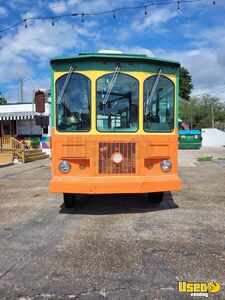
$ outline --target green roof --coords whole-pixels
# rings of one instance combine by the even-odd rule
[[[158,63],[163,63],[168,64],[175,67],[180,67],[180,63],[176,61],[158,58],[152,57],[148,57],[147,55],[139,54],[133,54],[113,53],[79,53],[79,54],[75,56],[63,57],[56,57],[51,59],[51,63],[67,60],[84,60],[90,58],[90,59],[97,58],[104,58],[115,59],[113,58],[128,59],[142,61],[146,61]]]

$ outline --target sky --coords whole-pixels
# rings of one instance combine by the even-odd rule
[[[188,69],[192,77],[194,88],[191,95],[200,95],[208,93],[225,101],[225,0],[219,0],[213,5],[214,0],[202,0],[197,2],[187,3],[180,0],[180,12],[177,11],[177,2],[169,5],[157,5],[148,7],[146,16],[144,8],[138,9],[126,9],[115,12],[115,19],[112,13],[96,16],[84,16],[84,23],[79,16],[54,19],[54,27],[51,20],[37,20],[27,21],[27,28],[22,24],[1,34],[0,45],[0,92],[8,98],[8,102],[19,102],[19,78],[23,78],[24,101],[32,102],[32,90],[43,88],[50,88],[50,58],[57,56],[67,56],[76,55],[80,52],[96,52],[102,49],[108,49],[119,50],[127,53],[146,54],[151,57],[178,60],[184,68]],[[76,13],[98,13],[123,7],[138,6],[144,6],[150,3],[156,3],[174,2],[174,0],[82,0],[59,0],[55,1],[37,0],[14,0],[6,1],[0,0],[0,31],[28,17],[45,17]]]

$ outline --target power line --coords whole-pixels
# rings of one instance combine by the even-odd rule
[[[225,91],[225,87],[221,88],[218,89],[217,87],[217,89],[206,92],[199,94],[191,96],[193,97],[198,97],[203,96],[207,94],[215,94],[213,95],[219,94],[224,91]]]
[[[128,10],[132,10],[143,9],[144,11],[144,15],[147,15],[147,9],[150,7],[156,6],[160,6],[177,5],[177,11],[179,14],[180,10],[180,5],[183,3],[190,3],[203,2],[207,0],[181,0],[179,1],[178,0],[174,1],[154,2],[142,5],[130,6],[126,6],[113,9],[109,10],[92,13],[78,12],[80,13],[73,13],[58,15],[54,15],[43,17],[31,17],[23,19],[7,27],[0,30],[0,37],[1,39],[1,34],[6,32],[22,24],[24,24],[24,28],[28,28],[28,21],[38,20],[41,21],[47,20],[51,20],[53,26],[55,25],[54,20],[71,17],[76,17],[80,16],[81,18],[81,22],[85,22],[84,21],[85,16],[97,16],[109,14],[113,14],[112,15],[115,20],[116,16],[116,12]],[[213,5],[216,4],[216,1],[211,0]]]

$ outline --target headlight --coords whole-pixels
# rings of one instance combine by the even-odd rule
[[[59,165],[59,168],[60,172],[65,174],[68,173],[71,169],[71,164],[67,161],[61,161]]]
[[[112,161],[117,164],[121,163],[123,159],[123,157],[121,153],[117,152],[115,152],[111,157]]]
[[[172,163],[168,160],[163,160],[160,165],[160,166],[162,170],[162,171],[167,172],[169,172],[172,168]]]

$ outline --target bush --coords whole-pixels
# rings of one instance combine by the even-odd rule
[[[31,147],[34,149],[39,149],[40,147],[40,141],[38,137],[34,137],[33,139],[32,137],[31,143]]]

